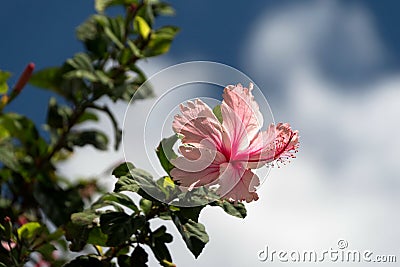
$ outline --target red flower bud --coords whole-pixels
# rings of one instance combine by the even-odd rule
[[[33,63],[29,63],[26,67],[24,71],[17,82],[14,88],[14,91],[18,94],[22,90],[29,80],[35,67],[35,64]]]
[[[134,3],[132,3],[129,7],[129,12],[134,13],[136,11],[137,7],[138,6]]]

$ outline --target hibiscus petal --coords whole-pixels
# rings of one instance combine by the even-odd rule
[[[202,101],[197,98],[194,102],[188,101],[186,106],[182,104],[180,107],[182,115],[176,115],[173,124],[173,128],[174,132],[183,136],[182,142],[187,144],[188,143],[199,143],[203,140],[210,140],[215,146],[220,147],[222,142],[222,130],[221,125],[218,120],[213,113],[209,106]]]
[[[183,186],[191,188],[198,186],[202,186],[211,184],[216,181],[219,175],[220,169],[219,165],[224,162],[226,162],[226,158],[222,153],[204,145],[200,145],[199,147],[189,146],[181,146],[180,151],[183,156],[171,160],[171,162],[175,167],[170,173],[173,179],[178,182]]]
[[[246,168],[252,169],[261,167],[268,163],[272,162],[274,160],[275,152],[275,127],[272,123],[266,131],[259,132],[251,142],[248,148],[237,156],[237,160],[240,160],[246,162],[247,160],[247,164]]]
[[[275,160],[282,162],[295,157],[299,144],[299,140],[298,131],[293,131],[288,123],[278,123],[275,127],[272,123],[269,127],[268,130],[258,133],[254,139],[251,142],[248,149],[240,153],[235,157],[235,161],[247,163],[246,168],[252,169],[261,167]]]
[[[179,157],[171,160],[171,163],[177,168],[184,171],[191,172],[191,173],[201,171],[207,168],[212,165],[217,165],[223,162],[226,162],[226,159],[224,155],[215,149],[200,144],[198,147],[194,146],[180,146],[179,150],[183,157]]]
[[[243,168],[243,166],[230,163],[221,164],[221,172],[219,180],[220,187],[218,188],[217,193],[223,198],[232,201],[243,201],[250,202],[254,200],[258,200],[258,194],[254,191],[256,191],[256,187],[260,185],[260,182],[258,176],[249,170]]]
[[[170,173],[174,181],[178,182],[180,185],[185,187],[190,188],[207,185],[211,184],[217,180],[219,175],[219,166],[217,166],[213,165],[201,171],[197,172],[190,172],[176,168],[172,169]]]
[[[248,147],[252,139],[257,135],[263,124],[263,117],[251,91],[253,86],[251,83],[248,89],[239,84],[235,86],[230,85],[224,89],[223,98],[224,99],[221,105],[221,111],[223,119],[223,127],[230,139],[232,153],[234,154],[238,151],[242,151]]]

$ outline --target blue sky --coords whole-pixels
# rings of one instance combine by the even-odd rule
[[[75,1],[65,2],[41,1],[36,3],[19,0],[3,2],[0,12],[0,19],[3,26],[3,48],[0,55],[1,63],[1,68],[6,68],[17,73],[26,61],[33,60],[41,67],[58,63],[74,53],[80,51],[81,47],[74,37],[74,28],[94,11],[92,1]],[[179,25],[182,29],[171,51],[171,55],[181,57],[185,60],[204,58],[225,62],[239,67],[238,56],[240,42],[234,40],[244,38],[254,22],[261,14],[265,10],[287,5],[296,2],[304,3],[309,1],[251,1],[245,4],[233,4],[229,1],[207,1],[175,1],[171,2],[177,10],[177,17],[161,19],[160,24],[167,23]],[[398,67],[400,54],[398,47],[400,42],[400,32],[397,26],[400,19],[396,13],[400,4],[393,1],[389,2],[375,1],[344,1],[349,6],[357,5],[365,7],[371,14],[382,38],[393,55],[392,65]]]
[[[13,82],[24,67],[27,62],[32,61],[36,63],[37,69],[60,64],[66,59],[82,49],[81,45],[76,41],[73,29],[94,11],[92,1],[50,1],[28,2],[20,0],[14,1],[4,1],[0,10],[0,21],[2,26],[2,48],[0,52],[0,68],[9,70],[14,73]],[[170,55],[180,61],[197,60],[212,60],[228,64],[243,70],[241,40],[248,37],[248,33],[265,10],[271,10],[296,3],[306,3],[310,1],[250,1],[246,3],[232,3],[232,1],[218,1],[206,0],[204,1],[171,1],[177,11],[177,17],[161,19],[160,24],[174,24],[180,26],[182,30],[171,49]],[[343,1],[349,7],[355,5],[365,7],[370,14],[390,54],[389,60],[382,66],[386,69],[397,69],[400,65],[400,32],[397,26],[400,22],[400,18],[396,14],[400,4],[395,1],[352,1]],[[38,123],[44,120],[45,113],[43,106],[47,104],[50,94],[38,89],[30,88],[10,107],[26,113]]]
[[[171,246],[174,258],[179,266],[283,266],[278,263],[258,262],[256,253],[267,245],[276,250],[313,249],[319,251],[336,246],[337,239],[346,239],[351,249],[367,249],[382,254],[397,254],[400,236],[398,211],[400,180],[400,170],[396,154],[400,149],[396,134],[400,129],[398,121],[400,116],[400,48],[400,17],[396,15],[400,4],[394,1],[258,1],[239,2],[206,0],[202,1],[175,1],[177,17],[163,19],[160,23],[176,24],[182,28],[168,55],[143,65],[148,74],[152,74],[169,65],[195,59],[219,61],[238,68],[253,78],[267,96],[277,121],[289,121],[301,134],[301,145],[298,158],[280,170],[274,170],[259,191],[260,200],[248,206],[248,216],[245,221],[228,217],[218,210],[209,208],[200,216],[212,239],[198,260],[194,260],[178,238]],[[81,50],[81,45],[74,40],[74,28],[93,12],[92,1],[71,1],[67,2],[41,1],[34,4],[19,0],[4,3],[0,13],[3,29],[3,48],[0,52],[0,68],[11,70],[17,77],[27,62],[34,61],[39,68],[60,64],[68,57]],[[123,157],[122,152],[99,153],[90,148],[79,149],[71,161],[61,166],[61,173],[75,177],[99,174],[96,166],[108,166]],[[29,86],[10,108],[27,114],[39,123],[43,122],[49,93]],[[150,170],[148,159],[139,153],[134,165]],[[127,106],[115,105],[113,110],[121,121]],[[364,264],[327,263],[320,266],[364,266]],[[152,105],[144,101],[135,107],[142,112]],[[101,127],[112,132],[108,122],[101,121]],[[168,227],[175,237],[179,235],[172,227]],[[310,266],[297,262],[294,266]],[[140,135],[129,138],[140,140]],[[142,124],[138,117],[137,128]],[[110,179],[104,183],[113,184]]]

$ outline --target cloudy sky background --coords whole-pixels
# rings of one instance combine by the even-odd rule
[[[174,260],[178,266],[309,266],[309,263],[281,263],[259,262],[256,254],[267,245],[274,250],[314,250],[318,252],[337,247],[337,241],[342,238],[348,241],[349,249],[370,250],[376,254],[400,256],[398,241],[400,237],[398,209],[400,184],[400,170],[396,154],[400,149],[396,134],[400,131],[400,98],[399,41],[398,34],[393,28],[393,6],[378,5],[368,1],[284,1],[277,3],[258,1],[243,7],[224,0],[214,5],[211,0],[199,3],[176,3],[178,16],[164,22],[179,25],[183,29],[169,55],[142,64],[149,76],[171,65],[189,60],[214,60],[236,67],[251,77],[263,91],[269,102],[276,121],[287,121],[300,131],[301,143],[299,157],[283,168],[273,170],[259,191],[260,201],[247,205],[248,217],[244,220],[231,217],[216,208],[207,208],[201,215],[200,221],[204,223],[211,239],[199,259],[194,259],[173,227],[168,227],[176,238],[170,246]],[[35,60],[40,68],[61,63],[67,57],[80,50],[79,44],[72,42],[73,30],[91,11],[91,3],[71,2],[62,6],[46,1],[51,7],[42,15],[31,11],[39,7],[16,1],[0,11],[1,20],[9,23],[3,38],[12,47],[4,45],[0,52],[0,67],[18,73],[27,61]],[[99,175],[110,165],[123,159],[123,151],[100,153],[88,147],[78,151],[71,161],[61,166],[61,172],[73,178],[90,175]],[[10,108],[27,113],[39,123],[43,123],[45,114],[43,107],[51,94],[32,88]],[[137,140],[137,157],[134,164],[145,169],[152,168],[143,151],[143,143],[140,133],[131,133],[130,140]],[[138,130],[143,128],[146,113],[155,100],[139,102],[134,108],[140,113],[135,124]],[[118,103],[113,110],[122,124],[126,106]],[[363,264],[330,263],[326,261],[320,266],[363,266]],[[99,126],[111,132],[111,125],[104,119]],[[112,185],[113,179],[103,175],[104,184]],[[383,266],[386,264],[370,263],[369,266]],[[151,266],[157,266],[151,256]]]

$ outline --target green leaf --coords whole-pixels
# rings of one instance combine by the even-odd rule
[[[140,206],[141,210],[145,213],[144,214],[148,215],[150,212],[152,208],[152,203],[153,205],[152,201],[149,200],[144,198],[141,198],[140,201]]]
[[[119,86],[116,86],[114,90],[113,89],[112,94],[110,97],[115,101],[120,99],[126,101],[126,102],[149,98],[154,96],[154,94],[152,88],[146,84],[146,86],[141,86],[143,82],[138,80],[142,78],[137,77],[134,81],[129,83],[125,83]]]
[[[119,267],[129,267],[133,266],[131,262],[131,257],[127,256],[129,255],[122,254],[117,257],[117,262]]]
[[[176,201],[171,202],[172,205],[181,206],[203,206],[209,203],[216,201],[221,198],[220,197],[220,196],[216,194],[214,190],[208,188],[201,186],[203,187],[193,188],[191,191],[183,192],[176,197]]]
[[[93,54],[102,59],[105,58],[107,52],[108,40],[104,34],[104,32],[98,21],[100,17],[107,19],[101,15],[92,15],[83,23],[77,28],[76,33],[78,39],[82,41],[85,45],[88,51],[92,52]]]
[[[155,256],[162,266],[171,266],[172,263],[172,259],[167,246],[166,247],[166,243],[168,243],[172,242],[173,238],[171,234],[167,233],[166,232],[166,228],[165,226],[161,226],[153,232],[151,234],[151,242],[149,245],[153,252]]]
[[[160,178],[156,181],[156,183],[160,191],[162,191],[165,196],[165,199],[166,203],[170,203],[170,202],[178,197],[182,192],[180,189],[169,176],[165,176]]]
[[[11,134],[5,125],[4,126],[0,117],[0,141],[4,140],[10,137],[11,135]]]
[[[89,121],[93,121],[98,122],[98,116],[94,113],[86,111],[86,112],[82,113],[84,114],[80,116],[77,122],[78,124],[81,123]]]
[[[155,182],[152,177],[149,173],[143,170],[139,169],[136,168],[131,171],[132,177],[138,183],[141,188],[141,190],[137,192],[141,195],[141,196],[151,200],[156,199],[165,199],[166,196],[163,192]]]
[[[7,80],[11,77],[11,73],[0,70],[0,94],[4,94],[8,92],[9,87],[7,83]]]
[[[50,68],[46,68],[34,73],[31,77],[29,81],[29,83],[33,85],[34,86],[41,88],[50,89],[58,92],[59,90],[62,75],[61,74],[61,68],[59,67],[48,67]]]
[[[104,31],[107,37],[109,37],[112,42],[120,49],[123,49],[124,47],[123,43],[122,43],[110,28],[106,27],[105,26]]]
[[[100,225],[102,232],[108,235],[107,245],[112,246],[116,246],[121,244],[130,239],[130,237],[134,234],[135,230],[133,227],[132,217],[128,215],[123,212],[111,212],[100,215]]]
[[[206,206],[197,206],[195,207],[180,207],[178,211],[175,211],[175,214],[179,216],[181,218],[189,219],[197,223],[201,210]]]
[[[51,127],[57,129],[63,129],[67,126],[69,119],[72,114],[72,110],[70,107],[66,106],[62,106],[62,107],[58,106],[58,105],[55,98],[51,98],[49,102],[49,104],[47,116],[47,124]]]
[[[216,117],[221,124],[222,124],[223,120],[222,114],[221,111],[221,107],[222,106],[218,105],[214,107],[213,112]]]
[[[178,216],[173,216],[174,223],[181,234],[188,248],[196,258],[199,256],[206,244],[210,240],[205,230],[205,227],[200,223],[198,223],[190,219],[182,218]]]
[[[71,70],[71,68],[69,65],[61,68],[59,67],[54,67],[46,68],[37,72],[33,74],[29,81],[30,84],[37,87],[49,90],[69,99],[74,99],[72,96],[74,91],[77,90],[82,94],[83,86],[82,81],[72,80],[65,80],[63,74]]]
[[[160,55],[165,53],[168,52],[172,42],[175,36],[178,32],[180,30],[176,27],[172,26],[166,26],[160,28],[152,33],[150,37],[150,40],[143,53],[146,57],[151,57]]]
[[[132,50],[126,47],[123,48],[123,49],[119,51],[119,54],[117,59],[121,66],[122,65],[127,65],[132,60],[133,56]]]
[[[147,265],[148,259],[148,255],[144,249],[139,245],[137,245],[133,251],[131,255],[130,261],[130,265],[124,265],[126,266],[130,266],[145,267],[149,266]],[[121,265],[118,257],[118,262],[121,267],[125,266],[123,265]]]
[[[64,74],[72,70],[71,66],[65,63],[63,67],[55,67],[44,69],[38,72],[34,73],[29,82],[33,85],[37,87],[46,89],[56,93],[66,98],[75,102],[79,102],[83,96],[87,95],[89,90],[84,82],[80,79],[71,77],[65,80]],[[73,76],[72,74],[69,75]]]
[[[4,127],[10,133],[12,133],[12,137],[18,139],[24,147],[27,154],[31,156],[37,156],[42,155],[47,152],[47,144],[44,139],[40,137],[35,125],[32,121],[25,117],[19,114],[13,113],[7,113],[0,117],[0,124],[4,130]]]
[[[97,24],[95,18],[94,20],[94,16],[90,16],[86,21],[79,25],[76,29],[76,35],[78,39],[79,40],[85,42],[91,40],[95,40],[98,35]]]
[[[95,0],[95,7],[96,11],[100,13],[104,12],[106,8],[117,5],[128,4],[137,3],[137,0]]]
[[[138,67],[134,64],[129,65],[129,69],[136,73],[137,75],[133,81],[129,83],[126,83],[120,87],[115,89],[116,96],[126,101],[136,100],[149,98],[154,96],[153,90],[150,83],[146,82],[147,78],[144,72]]]
[[[67,139],[67,147],[72,148],[74,147],[72,146],[80,146],[91,145],[96,148],[100,150],[107,150],[108,146],[108,140],[107,136],[103,133],[95,130],[88,130],[84,131],[79,131],[70,132]]]
[[[247,214],[246,208],[245,207],[243,203],[237,202],[237,203],[226,201],[228,200],[219,200],[209,204],[212,206],[218,206],[224,209],[225,212],[230,215],[240,218],[245,218]]]
[[[104,11],[108,6],[112,5],[112,3],[116,1],[112,0],[95,0],[95,10],[100,13],[104,12]]]
[[[91,82],[95,82],[99,81],[99,78],[91,71],[79,69],[80,70],[75,70],[65,73],[63,77],[67,79],[79,78],[80,79],[86,79]]]
[[[173,7],[167,3],[163,2],[160,2],[153,5],[153,11],[155,16],[174,16],[176,12],[175,11]]]
[[[82,250],[87,243],[88,238],[90,230],[88,227],[75,224],[71,222],[68,222],[65,227],[65,234],[66,240],[70,241],[71,243],[69,247],[70,250],[75,252],[80,251]]]
[[[91,58],[85,53],[76,53],[73,58],[67,59],[66,63],[72,67],[77,70],[84,70],[92,72],[94,71]]]
[[[101,231],[100,227],[95,227],[90,230],[87,241],[88,244],[92,244],[94,245],[106,247],[107,245],[108,236]]]
[[[95,213],[95,212],[91,210],[87,210],[87,211],[75,213],[71,215],[71,220],[74,224],[82,226],[91,226],[96,225],[95,219],[99,218],[99,215]]]
[[[111,262],[105,260],[103,261],[99,259],[101,258],[94,255],[82,255],[84,256],[79,256],[70,262],[63,266],[66,267],[109,267],[113,266]]]
[[[158,240],[159,241],[166,243],[170,243],[174,240],[173,239],[172,235],[166,232],[166,226],[162,225],[154,231],[153,230],[152,237]]]
[[[146,40],[149,36],[151,32],[151,28],[143,18],[139,16],[136,16],[134,20],[134,27],[135,31],[139,33],[142,38]]]
[[[138,10],[137,11],[137,16],[139,16],[143,18],[147,23],[147,24],[151,26],[154,25],[155,19],[153,9],[153,3],[156,1],[152,0],[149,0],[144,6]]]
[[[145,224],[145,218],[142,216],[130,216],[123,212],[110,212],[101,215],[100,220],[100,225],[102,232],[108,235],[107,245],[112,246],[116,246],[122,244],[126,241],[130,239],[130,238],[137,230],[142,228]]]
[[[164,177],[163,176],[162,183],[162,187],[165,188],[169,188],[174,189],[176,186],[173,180],[168,176]]]
[[[129,175],[120,177],[115,186],[114,192],[129,191],[137,193],[143,197],[150,200],[165,199],[166,196],[153,180],[151,174],[143,170],[136,168],[131,170]]]
[[[92,16],[96,23],[103,27],[108,26],[109,26],[109,18],[107,16],[98,14],[96,14]]]
[[[138,58],[140,58],[144,57],[140,49],[136,46],[132,40],[127,40],[127,42],[128,46],[132,53],[134,55]]]
[[[99,226],[100,220],[99,221],[100,215],[95,213],[95,211],[91,210],[85,210],[87,211],[76,213],[71,215],[71,223],[68,224],[66,228],[68,240],[72,241],[75,250],[81,250],[86,243],[91,244],[102,246],[106,246],[106,242],[108,238],[108,236],[102,232]]]
[[[137,192],[140,190],[140,187],[138,183],[129,176],[121,176],[115,185],[114,193],[115,192],[120,192],[124,191]]]
[[[175,167],[174,166],[170,161],[172,159],[178,158],[173,149],[174,144],[177,140],[178,139],[176,135],[170,136],[172,137],[162,139],[162,140],[156,150],[156,153],[162,166],[164,169],[168,174],[169,175],[171,170]]]
[[[102,84],[107,86],[111,88],[115,87],[114,86],[113,80],[108,76],[107,75],[104,71],[98,70],[96,70],[94,74],[96,76],[98,81],[102,83]]]
[[[48,184],[39,183],[34,186],[34,196],[36,200],[44,212],[51,221],[57,226],[63,225],[69,221],[72,214],[81,211],[83,207],[83,203],[78,191],[73,188],[67,189],[63,189],[56,184],[52,183]]]
[[[19,170],[19,165],[18,160],[15,155],[15,149],[12,145],[11,143],[5,142],[1,142],[1,138],[0,140],[0,162],[2,163],[9,168],[13,170],[18,172]]]
[[[97,202],[94,204],[93,204],[91,208],[97,210],[97,209],[101,209],[106,208],[107,211],[111,211],[109,210],[120,212],[124,212],[124,208],[120,205],[112,201],[104,200],[105,201]]]
[[[130,175],[130,169],[136,168],[135,167],[132,163],[128,162],[125,162],[121,164],[113,170],[112,175],[113,175],[117,178],[121,178],[119,177]]]
[[[42,226],[37,222],[28,222],[20,227],[17,231],[19,239],[33,239],[39,232],[42,228]]]
[[[139,210],[135,203],[134,203],[132,199],[131,199],[126,195],[121,193],[117,193],[113,192],[115,193],[107,193],[101,197],[99,197],[101,198],[92,205],[94,206],[99,203],[106,201],[111,201],[129,208],[137,214],[139,213]]]
[[[167,246],[166,245],[162,240],[158,240],[157,238],[153,238],[153,242],[150,244],[150,248],[151,248],[155,256],[162,266],[164,266],[166,265],[162,263],[164,262],[168,263],[172,262],[172,259],[169,251]]]

